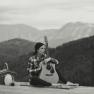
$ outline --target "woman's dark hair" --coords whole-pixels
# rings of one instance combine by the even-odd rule
[[[45,44],[42,44],[44,43],[38,42],[36,43],[34,49],[35,47],[35,51],[34,54],[37,54],[38,49]]]

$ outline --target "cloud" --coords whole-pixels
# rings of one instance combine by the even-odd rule
[[[0,0],[0,23],[14,23],[12,24],[19,23],[23,23],[34,26],[40,28],[44,28],[59,27],[66,23],[66,22],[73,21],[85,21],[92,22],[93,20],[93,18],[90,18],[94,16],[94,1],[92,0],[2,0],[2,1]]]

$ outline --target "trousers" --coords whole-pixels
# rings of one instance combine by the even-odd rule
[[[36,77],[31,77],[30,80],[30,85],[38,87],[51,86],[52,84],[41,79],[35,76]]]

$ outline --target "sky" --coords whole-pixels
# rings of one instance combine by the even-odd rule
[[[94,23],[94,0],[0,0],[0,24],[26,24],[35,27],[39,29],[44,29],[55,28],[59,28],[63,26],[65,24],[69,22],[74,22],[78,21],[90,23]]]

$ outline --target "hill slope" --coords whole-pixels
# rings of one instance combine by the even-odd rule
[[[81,85],[88,85],[92,86],[93,85],[94,87],[94,74],[93,76],[94,72],[94,36],[91,37],[82,39],[75,41],[70,42],[60,46],[56,48],[55,55],[56,59],[57,57],[58,59],[60,62],[60,63],[57,67],[61,74],[61,79],[63,75],[65,79],[70,81],[79,83]]]
[[[15,38],[17,39],[13,39],[6,41],[5,41],[1,43],[0,44],[0,55],[4,55],[15,56],[19,56],[30,53],[33,49],[34,48],[34,44],[36,43],[32,42],[31,42],[27,40],[21,39],[19,39]]]

